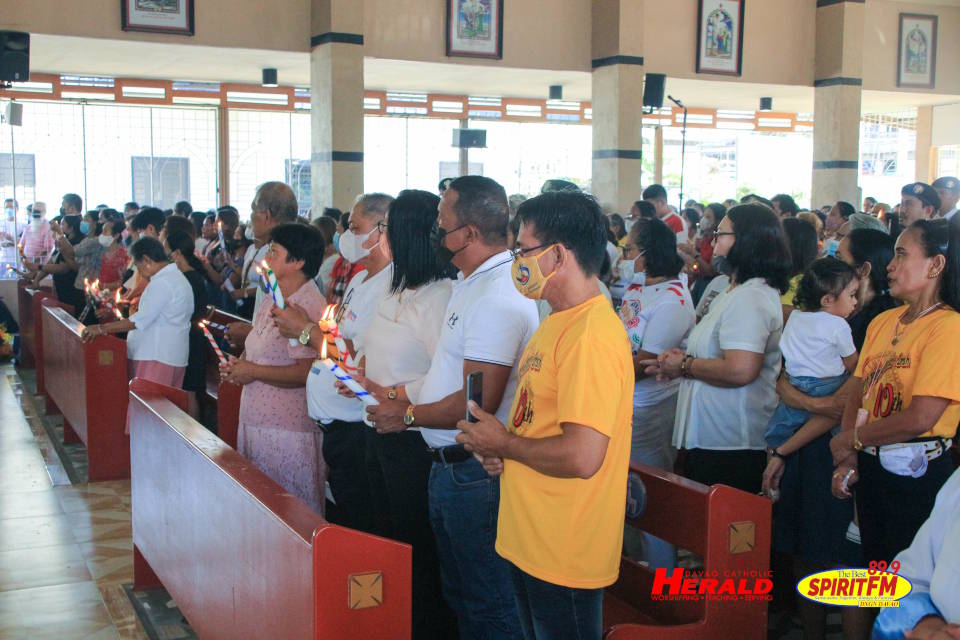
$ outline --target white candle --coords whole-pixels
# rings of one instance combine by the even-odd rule
[[[325,342],[321,351],[319,362],[331,372],[335,377],[346,385],[363,404],[367,406],[379,404],[377,400],[342,368],[335,362],[331,358],[327,357]],[[315,373],[319,372],[316,360],[312,369]]]

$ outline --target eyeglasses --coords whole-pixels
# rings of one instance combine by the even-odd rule
[[[718,230],[713,230],[712,237],[714,241],[718,240],[722,236],[733,236],[736,234],[733,232],[722,232]]]
[[[637,245],[633,244],[627,244],[622,247],[624,257],[627,257],[628,252],[631,253],[635,252],[639,254],[639,255],[643,255],[644,252]]]
[[[522,247],[514,249],[510,251],[511,256],[514,261],[518,260],[520,257],[524,257],[529,252],[547,247],[552,245],[542,244],[532,247]]]
[[[377,231],[381,233],[381,234],[387,231],[388,225],[389,224],[385,221],[381,221],[377,222],[376,227]]]

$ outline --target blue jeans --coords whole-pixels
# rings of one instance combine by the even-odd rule
[[[434,462],[429,475],[429,516],[436,542],[443,593],[447,602],[457,615],[461,640],[509,639],[522,638],[508,563],[495,552],[499,503],[499,478],[491,478],[476,459],[471,459],[453,464]]]
[[[765,434],[765,439],[768,447],[775,448],[783,444],[799,430],[812,416],[809,412],[791,407],[780,401],[767,426]],[[837,391],[849,377],[848,373],[840,376],[825,378],[818,378],[803,376],[788,376],[790,383],[800,391],[811,397],[822,397],[830,395]]]
[[[512,574],[520,620],[526,640],[600,640],[602,635],[602,611],[603,589],[580,589],[556,585],[536,578],[511,565]]]

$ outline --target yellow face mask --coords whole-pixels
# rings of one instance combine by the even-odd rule
[[[556,244],[552,244],[535,256],[523,256],[517,253],[512,266],[512,272],[513,282],[518,291],[525,297],[538,301],[542,296],[543,289],[547,281],[555,275],[556,271],[547,276],[543,275],[538,262],[539,258],[552,249]]]

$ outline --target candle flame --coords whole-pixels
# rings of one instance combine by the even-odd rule
[[[121,295],[119,288],[116,292],[115,301],[116,299],[116,304],[120,305]]]
[[[263,272],[259,266],[258,265],[255,269],[258,274],[258,275],[262,275]]]
[[[115,313],[118,320],[123,320],[124,318],[121,312],[118,308],[114,308]]]
[[[327,357],[327,344],[325,340],[324,339],[323,343],[320,356],[321,360],[326,359]]]

